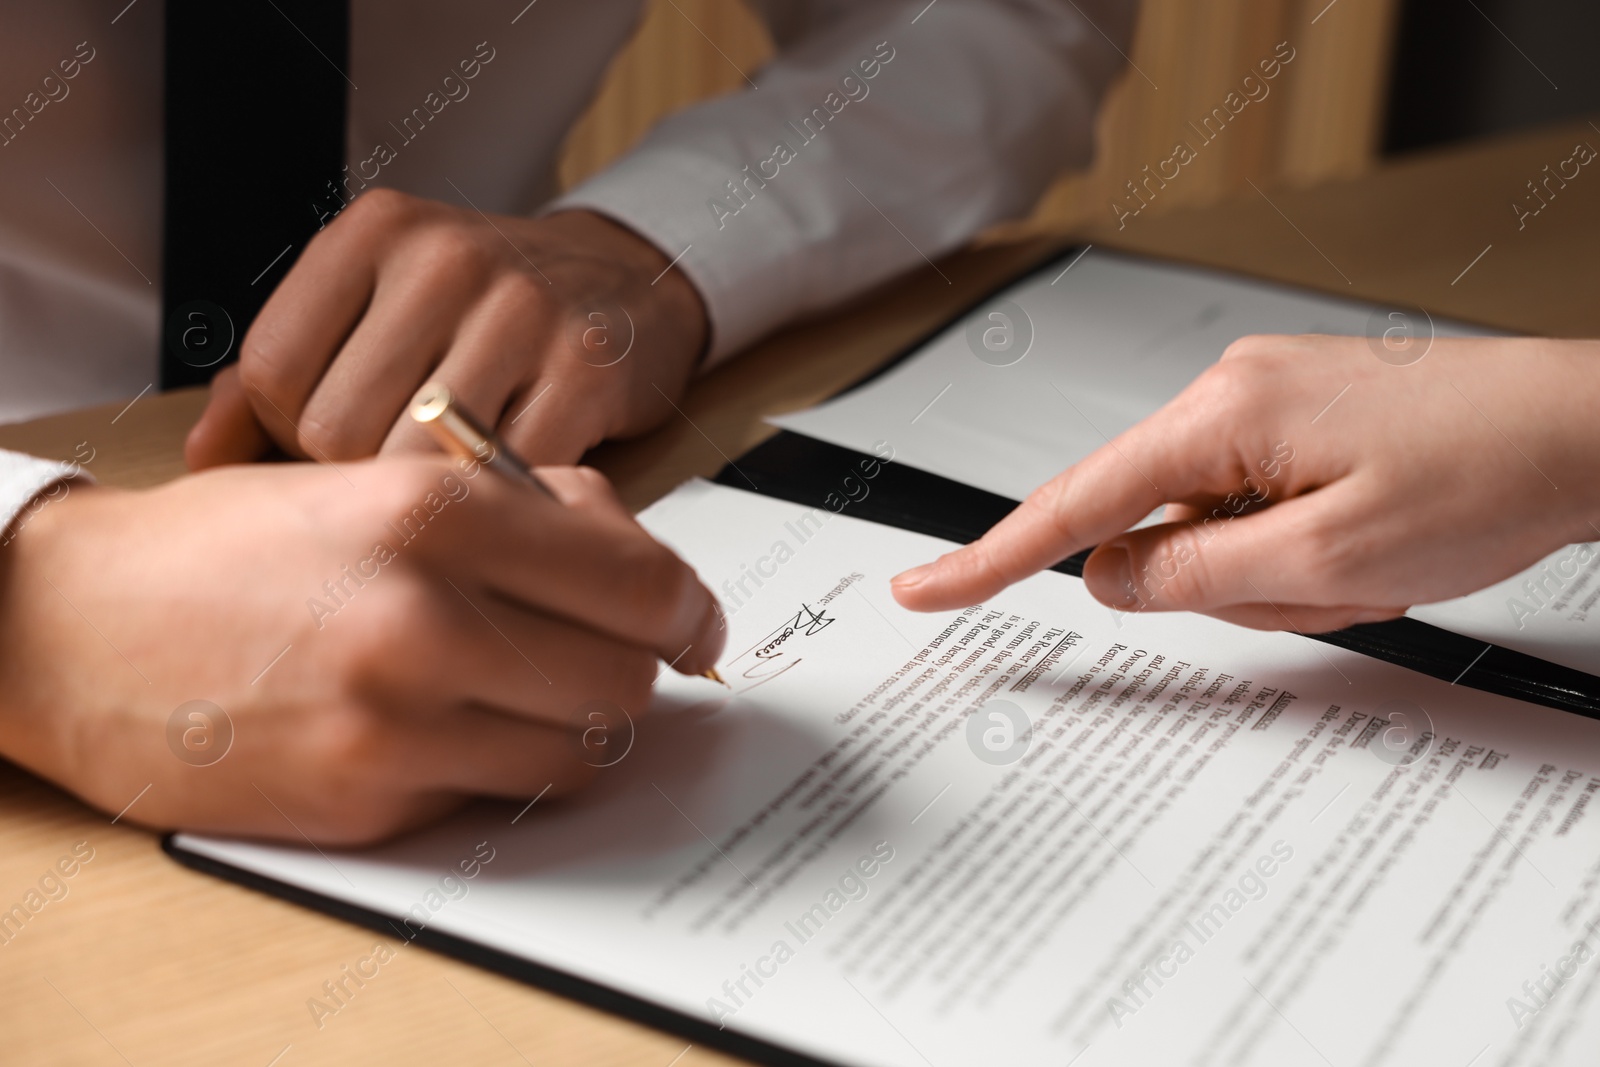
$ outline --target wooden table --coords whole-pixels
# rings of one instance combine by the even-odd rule
[[[686,1067],[734,1061],[673,1038],[409,946],[344,1010],[318,1028],[306,1006],[324,981],[372,950],[374,934],[180,868],[160,854],[155,835],[120,824],[0,762],[0,912],[10,908],[77,842],[89,841],[95,856],[0,952],[0,1061],[21,1063],[148,1064],[521,1063]],[[1169,256],[1528,332],[1600,337],[1594,263],[1600,228],[1600,168],[1586,168],[1520,229],[1511,205],[1582,140],[1600,147],[1600,128],[1580,124],[1429,155],[1353,181],[1307,189],[1271,189],[1205,208],[1147,217],[1074,237],[1100,245]],[[792,329],[697,383],[675,419],[645,439],[603,446],[592,457],[635,507],[650,502],[689,475],[707,475],[769,433],[761,418],[817,402],[862,375],[1004,280],[1069,244],[1075,235],[1033,233],[971,250],[893,284],[828,319]],[[181,474],[180,441],[204,400],[191,390],[0,428],[0,446],[68,459],[87,440],[97,453],[89,469],[105,483],[147,486]]]

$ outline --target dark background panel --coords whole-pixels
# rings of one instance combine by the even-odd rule
[[[1384,151],[1393,154],[1600,113],[1600,3],[1595,0],[1403,0],[1394,55]]]

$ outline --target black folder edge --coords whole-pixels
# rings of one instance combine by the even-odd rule
[[[691,1042],[772,1067],[846,1067],[834,1061],[822,1060],[731,1029],[720,1029],[705,1020],[597,982],[462,937],[428,928],[404,933],[400,918],[287,883],[183,848],[170,833],[162,839],[162,850],[183,866],[404,941],[421,945],[437,953],[674,1035]]]
[[[1014,500],[915,468],[784,430],[725,467],[714,480],[721,485],[830,511],[843,500],[839,513],[959,543],[974,541],[1015,507]],[[1402,618],[1307,637],[1463,686],[1600,719],[1600,677],[1449,631],[1414,619]],[[1058,563],[1053,570],[1081,579],[1085,551]],[[841,482],[853,473],[866,494],[859,500],[849,500],[841,491]],[[877,466],[871,481],[861,477],[862,463]]]
[[[425,928],[405,936],[396,925],[400,918],[321,894],[183,848],[172,833],[162,839],[163,851],[183,866],[430,949],[438,953],[723,1052],[773,1067],[843,1067],[706,1021],[655,1002],[459,936]],[[1600,678],[1407,618],[1309,637],[1458,684],[1600,719]],[[1008,498],[899,463],[882,464],[864,499],[850,502],[841,513],[963,544],[974,540],[1017,505]],[[863,461],[877,458],[789,431],[782,431],[721,469],[714,482],[809,507],[828,507],[829,494]],[[846,390],[856,389],[883,375],[998,293],[1054,266],[1079,250],[1073,245],[972,302]],[[1086,553],[1079,553],[1052,569],[1079,578]]]

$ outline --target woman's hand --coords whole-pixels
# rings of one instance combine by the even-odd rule
[[[1164,408],[1042,487],[980,540],[894,579],[894,595],[908,609],[934,611],[976,603],[1086,547],[1099,544],[1085,566],[1084,580],[1094,597],[1118,610],[1193,610],[1256,628],[1320,632],[1400,616],[1409,606],[1463,595],[1515,574],[1563,544],[1600,538],[1600,342],[1532,339],[1437,339],[1421,361],[1397,367],[1376,359],[1365,338],[1257,335],[1233,343],[1218,362]],[[1164,523],[1135,531],[1129,528],[1164,503]]]

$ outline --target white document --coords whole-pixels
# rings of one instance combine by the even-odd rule
[[[1396,309],[1332,298],[1226,274],[1092,249],[1061,271],[1032,277],[995,296],[876,381],[817,407],[771,420],[778,426],[868,453],[876,442],[891,441],[898,461],[1017,500],[1171,400],[1239,337],[1257,333],[1319,333],[1384,337],[1425,346],[1429,337],[1490,335],[1492,331],[1431,318],[1417,309]],[[1600,612],[1593,611],[1600,582],[1600,545],[1566,547],[1494,591],[1409,612],[1425,622],[1600,675]]]
[[[1600,675],[1600,547],[1600,542],[1569,545],[1551,554],[1534,567],[1500,583],[1458,599],[1413,607],[1407,615],[1440,627],[1594,674]]]
[[[330,853],[182,836],[185,849],[396,918],[397,935],[377,935],[358,988],[343,972],[307,994],[307,1012],[332,1026],[346,996],[381,996],[382,962],[405,950],[405,931],[425,926],[553,967],[834,1064],[906,1067],[973,1065],[1434,1065],[1593,1064],[1600,1052],[1600,811],[1600,722],[1459,688],[1293,635],[1250,631],[1190,615],[1113,616],[1062,574],[1039,574],[987,604],[936,616],[904,612],[888,596],[887,578],[950,547],[935,539],[702,483],[690,483],[645,513],[643,521],[725,595],[732,635],[721,669],[735,692],[667,674],[657,710],[622,737],[595,789],[571,801],[482,805],[430,831],[372,851]]]

